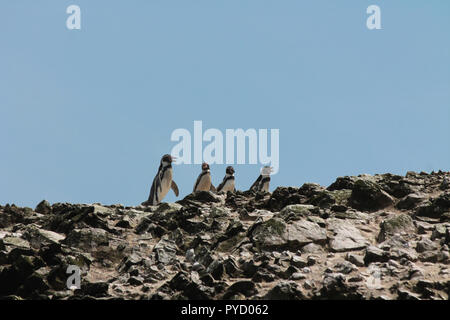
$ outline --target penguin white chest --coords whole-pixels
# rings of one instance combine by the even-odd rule
[[[235,182],[234,179],[228,179],[225,183],[221,191],[227,192],[230,191],[234,191],[235,186]]]
[[[266,181],[262,183],[261,190],[265,192],[269,192],[269,181]]]
[[[172,173],[172,168],[170,168],[164,171],[162,178],[161,176],[161,189],[159,190],[158,191],[159,194],[158,199],[162,199],[161,200],[166,196],[169,191],[171,187],[172,179],[173,171]]]
[[[209,191],[211,187],[211,178],[210,173],[206,173],[201,177],[199,182],[195,191]]]

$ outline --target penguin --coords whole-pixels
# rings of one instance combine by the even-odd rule
[[[226,169],[226,174],[222,182],[217,188],[217,192],[226,192],[230,191],[234,192],[235,190],[235,179],[234,174],[235,172],[233,167],[232,166],[228,166]]]
[[[271,173],[273,169],[269,166],[265,166],[261,169],[261,173],[257,179],[249,189],[256,192],[260,191],[267,192],[269,192],[270,174]]]
[[[161,159],[159,168],[157,173],[152,183],[150,193],[147,201],[146,201],[141,204],[146,206],[151,205],[158,205],[167,194],[170,188],[172,189],[178,198],[179,190],[177,184],[172,179],[173,176],[172,163],[176,158],[166,153]]]
[[[203,162],[202,167],[202,171],[200,175],[198,177],[194,186],[193,192],[200,191],[216,191],[215,187],[212,185],[211,180],[210,169],[209,164]]]

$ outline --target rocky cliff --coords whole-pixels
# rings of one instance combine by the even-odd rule
[[[0,297],[11,299],[76,299],[81,298],[120,299],[448,299],[450,287],[450,172],[427,173],[410,172],[403,176],[389,174],[340,177],[327,188],[310,182],[300,187],[279,187],[273,193],[261,194],[241,192],[218,195],[208,192],[194,193],[175,203],[164,203],[154,207],[125,207],[121,205],[79,204],[41,202],[35,209],[17,207],[13,205],[0,206]],[[77,265],[81,271],[81,288],[68,290],[66,283],[68,276],[67,267]]]

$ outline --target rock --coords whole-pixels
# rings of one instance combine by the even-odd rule
[[[296,272],[291,275],[289,279],[292,280],[301,280],[306,279],[306,275],[300,272]]]
[[[361,299],[362,297],[360,293],[353,287],[349,286],[346,282],[345,276],[340,273],[326,273],[322,282],[322,288],[319,290],[317,298],[320,299],[330,299],[334,300],[351,299]]]
[[[211,208],[210,217],[212,218],[216,218],[225,217],[229,215],[230,213],[228,209],[227,208],[217,207],[219,206],[214,206]]]
[[[258,283],[259,282],[272,282],[276,280],[276,276],[270,271],[266,269],[258,269],[254,274],[251,280],[254,282]],[[287,275],[284,277],[289,277],[290,275],[291,274]]]
[[[209,265],[206,270],[207,273],[211,274],[212,277],[216,280],[220,280],[224,274],[225,270],[224,266],[223,261],[219,260],[213,260]]]
[[[236,282],[227,289],[223,297],[223,299],[228,299],[236,294],[240,293],[247,297],[249,297],[255,294],[256,292],[256,288],[254,282],[245,280],[241,281]]]
[[[0,267],[0,283],[2,284],[0,287],[0,296],[8,296],[14,294],[17,290],[21,284],[21,283],[26,275],[21,274],[15,267],[11,266],[7,266],[5,267]]]
[[[8,205],[8,204],[3,208],[2,208],[0,216],[0,228],[6,228],[12,225],[19,223],[23,223],[32,212],[32,210],[28,208],[19,208],[14,205]]]
[[[114,225],[117,227],[122,228],[129,229],[133,228],[132,224],[132,220],[129,216],[125,216]]]
[[[304,253],[314,253],[323,252],[324,250],[322,246],[314,243],[311,243],[307,244],[301,248],[301,252]]]
[[[423,239],[417,242],[416,249],[417,252],[422,253],[426,251],[433,251],[438,250],[438,246],[432,241],[426,238],[423,238]]]
[[[449,189],[439,187],[450,173],[441,171],[428,174],[410,172],[405,176],[391,174],[351,176],[339,178],[327,189],[315,183],[306,183],[299,187],[279,187],[273,193],[237,192],[218,195],[208,192],[193,194],[176,203],[162,203],[156,206],[138,206],[56,203],[51,206],[45,200],[33,210],[12,205],[0,206],[0,299],[68,300],[165,299],[237,299],[248,300],[271,299],[414,299],[447,300],[449,295],[450,231]],[[81,273],[81,290],[67,290],[68,266],[77,266]]]
[[[445,238],[448,229],[445,225],[441,224],[438,224],[437,226],[436,224],[432,232],[431,239],[432,240],[438,239]]]
[[[52,231],[41,229],[35,226],[31,225],[26,230],[24,234],[24,238],[29,241],[32,247],[38,249],[43,245],[48,245],[54,243],[58,243],[64,240],[65,236]]]
[[[214,289],[203,285],[201,285],[191,282],[186,288],[183,292],[187,299],[194,300],[210,300],[212,295],[214,294]]]
[[[238,266],[236,262],[232,256],[229,256],[224,262],[225,273],[232,277],[238,277],[242,272]]]
[[[125,272],[127,272],[131,267],[135,265],[139,265],[143,264],[143,258],[137,254],[135,253],[132,254],[123,258],[118,267],[118,269],[120,273]]]
[[[183,206],[178,203],[166,203],[164,202],[160,204],[156,207],[155,214],[165,216],[179,213],[183,208]]]
[[[65,240],[62,241],[64,244],[88,250],[100,246],[107,246],[109,243],[109,238],[106,231],[102,229],[96,228],[86,228],[82,229],[75,229],[68,234]]]
[[[48,266],[52,266],[57,265],[62,263],[61,255],[63,254],[61,245],[58,243],[49,243],[51,244],[41,246],[40,250],[39,251],[39,255],[45,262]]]
[[[426,203],[420,206],[416,210],[416,216],[423,216],[433,218],[441,218],[441,217],[445,219],[445,214],[450,212],[450,191],[446,191],[439,196],[435,199],[432,199]]]
[[[300,219],[308,216],[311,215],[311,210],[314,210],[315,207],[312,205],[296,204],[292,204],[294,205],[288,205],[285,207],[277,214],[274,216],[282,219],[286,222],[300,220]]]
[[[32,274],[27,278],[25,280],[23,284],[18,290],[17,292],[20,296],[33,298],[32,297],[34,296],[38,293],[42,293],[46,292],[49,288],[49,287],[45,279],[44,275],[38,272],[35,272]]]
[[[187,262],[193,263],[195,258],[195,254],[194,249],[190,249],[186,251],[186,256],[185,258]]]
[[[298,193],[302,195],[307,198],[311,199],[313,197],[318,195],[327,189],[325,189],[325,188],[316,183],[305,183],[298,189]]]
[[[354,184],[357,179],[354,177],[344,176],[346,177],[338,177],[335,182],[330,185],[327,189],[328,190],[332,191],[336,190],[349,189],[353,189],[354,185]]]
[[[351,263],[347,261],[341,261],[334,266],[334,271],[338,273],[347,274],[348,274],[358,269]]]
[[[374,211],[386,208],[394,204],[394,199],[387,193],[381,189],[379,185],[367,179],[360,179],[355,182],[353,187],[351,196],[349,200],[349,204],[354,208],[360,210]]]
[[[11,246],[9,247],[27,248],[31,248],[31,246],[29,242],[25,240],[18,237],[12,237],[8,236],[4,238],[3,239],[3,243],[6,247]]]
[[[383,221],[380,225],[380,233],[378,234],[377,241],[382,242],[386,240],[390,236],[394,235],[394,234],[403,232],[408,233],[415,233],[416,231],[412,218],[406,214],[398,214]]]
[[[81,288],[76,290],[75,289],[75,293],[82,294],[94,297],[101,297],[107,295],[109,287],[109,284],[106,282],[82,282],[81,284]]]
[[[325,243],[327,239],[326,233],[325,229],[320,227],[317,223],[312,222],[303,220],[299,220],[288,224],[287,235],[288,247],[292,249],[296,249],[300,248],[309,243]]]
[[[416,221],[415,224],[417,228],[418,233],[421,234],[426,234],[428,232],[433,230],[433,225],[429,224],[430,223],[420,221]]]
[[[240,221],[234,220],[230,222],[225,232],[225,236],[228,238],[234,237],[236,235],[244,231],[243,225]]]
[[[131,276],[128,281],[129,284],[133,286],[139,286],[143,284],[144,279],[142,277],[138,276]]]
[[[448,177],[444,177],[444,178],[439,188],[441,189],[439,190],[445,190],[450,188],[450,179]]]
[[[368,246],[365,252],[364,261],[364,263],[367,265],[373,262],[387,262],[389,259],[389,254],[380,249],[374,246]]]
[[[298,249],[307,244],[315,242],[322,243],[326,241],[326,231],[315,223],[304,220],[298,220],[287,224],[281,219],[277,218],[273,218],[261,224],[256,226],[253,230],[251,237],[256,246],[263,249],[275,249],[282,250],[287,248],[292,249]]]
[[[52,212],[52,208],[50,204],[47,200],[43,200],[37,205],[34,211],[41,214],[49,214]]]
[[[307,259],[300,256],[294,255],[291,260],[290,263],[294,266],[300,268],[306,267],[308,265],[308,261]]]
[[[313,256],[308,256],[307,261],[307,265],[310,266],[315,265],[317,262],[317,258]],[[305,271],[306,267],[305,269],[304,267],[304,273]]]
[[[288,205],[293,204],[301,204],[303,197],[300,193],[300,189],[292,187],[277,187],[273,192],[268,201],[267,206],[270,210],[275,211],[279,211],[284,208]]]
[[[174,262],[176,258],[177,247],[174,241],[172,240],[161,239],[155,246],[152,251],[155,252],[157,261],[158,261],[165,265],[174,263]]]
[[[282,248],[286,246],[287,242],[286,238],[287,228],[287,224],[282,220],[278,218],[273,218],[263,223],[257,224],[253,229],[251,236],[253,241],[258,247],[267,249],[276,248]]]
[[[336,190],[330,191],[326,190],[322,191],[316,195],[312,196],[308,202],[321,208],[334,208],[331,210],[338,211],[345,211],[346,206],[347,208],[349,198],[351,197],[352,191],[344,189],[345,190]]]
[[[281,283],[277,284],[271,289],[268,292],[264,297],[264,299],[271,300],[298,300],[303,299],[305,298],[301,291],[298,288],[296,283],[294,282],[279,282]]]
[[[354,225],[349,222],[345,220],[335,219],[329,219],[328,224],[328,228],[333,234],[329,240],[329,245],[331,250],[335,252],[341,252],[364,249],[367,245],[368,242],[366,238],[363,237],[358,229]]]
[[[403,198],[397,203],[396,207],[399,209],[404,209],[409,210],[413,208],[419,204],[420,203],[426,200],[427,198],[426,194],[422,193],[412,193],[414,194],[410,194]]]
[[[418,295],[415,294],[405,289],[398,289],[398,299],[403,300],[420,300],[418,296]]]
[[[364,257],[362,256],[350,253],[347,253],[346,258],[346,260],[357,266],[361,267],[365,265],[364,261]]]
[[[222,198],[219,196],[215,194],[210,191],[199,191],[192,193],[185,197],[183,200],[177,201],[178,204],[185,205],[189,203],[189,201],[197,201],[201,203],[221,202]]]

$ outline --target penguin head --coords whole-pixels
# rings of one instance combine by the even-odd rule
[[[270,175],[273,170],[273,168],[269,166],[264,166],[261,170],[261,175],[266,176],[270,176]]]
[[[176,158],[174,157],[169,154],[165,154],[161,159],[161,165],[166,166],[171,164]]]
[[[232,166],[228,166],[226,169],[226,174],[231,175],[233,175],[235,172],[234,168]]]
[[[208,163],[204,162],[203,164],[202,162],[202,171],[209,171],[210,168]]]

